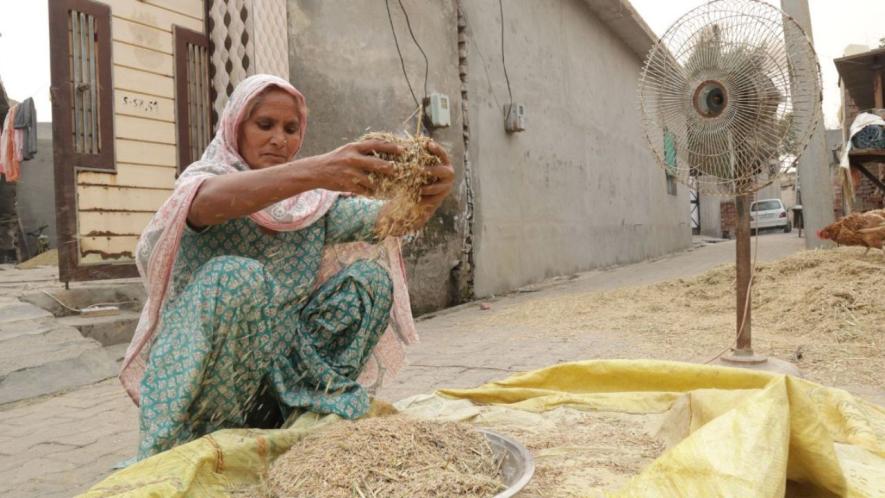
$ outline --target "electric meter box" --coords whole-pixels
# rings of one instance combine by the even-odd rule
[[[442,128],[449,127],[451,123],[450,100],[448,96],[440,93],[432,93],[429,97],[429,101],[427,107],[427,117],[431,128]]]
[[[511,104],[504,105],[505,127],[507,132],[520,132],[525,130],[526,110],[524,104],[518,103]]]

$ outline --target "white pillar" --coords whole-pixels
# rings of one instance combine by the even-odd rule
[[[822,117],[820,122],[813,134],[807,148],[799,160],[798,173],[803,209],[805,244],[808,249],[833,246],[830,242],[820,240],[816,236],[816,231],[834,221],[833,203],[834,199],[829,160],[829,153],[826,142],[825,125]],[[808,0],[781,0],[781,7],[784,12],[794,18],[805,31],[813,43],[813,37]],[[822,65],[833,61],[821,61]]]

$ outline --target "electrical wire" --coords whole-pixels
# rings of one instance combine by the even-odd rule
[[[93,308],[105,306],[117,306],[125,304],[138,303],[138,300],[131,300],[114,302],[100,303],[95,303],[82,309],[73,307],[64,302],[56,296],[44,289],[40,291],[64,308],[75,313],[80,314]]]
[[[513,96],[505,59],[505,46],[504,31],[505,33],[503,4],[502,0],[499,0],[500,21],[501,27],[501,56],[503,69],[507,86],[510,101],[507,118],[509,119],[513,104]]]
[[[58,304],[64,308],[75,313],[79,314],[83,311],[79,308],[75,308],[65,303],[58,298],[52,294],[45,290],[41,290],[42,293],[49,297],[53,300]]]
[[[428,91],[429,69],[429,59],[423,48],[418,41],[414,33],[409,16],[401,0],[397,1],[404,15],[409,33],[414,43],[424,58],[425,64],[424,86],[423,84],[424,93],[422,99],[419,101],[407,72],[403,55],[394,24],[390,7],[390,0],[385,0],[385,4],[389,22],[397,51],[401,64],[402,71],[417,109],[422,109],[422,102],[427,99]]]
[[[401,0],[397,0],[403,12],[411,38],[422,55],[425,61],[424,93],[423,98],[426,99],[428,95],[429,62],[427,55],[417,40],[412,28],[408,14]]]
[[[410,92],[412,96],[416,106],[420,108],[420,104],[415,93],[408,75],[406,69],[404,60],[394,25],[390,8],[389,0],[385,0],[386,9],[397,52],[401,63],[401,67]]]

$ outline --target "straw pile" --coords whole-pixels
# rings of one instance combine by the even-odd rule
[[[51,249],[21,263],[16,266],[17,269],[33,269],[42,266],[58,266],[58,249]]]
[[[817,382],[839,386],[869,385],[885,371],[885,315],[885,257],[880,253],[863,254],[863,248],[842,248],[825,251],[804,251],[772,263],[760,263],[756,268],[753,291],[752,327],[754,349],[762,353],[797,362],[804,375]],[[595,331],[610,331],[635,339],[636,347],[624,353],[624,357],[641,357],[704,362],[734,342],[736,316],[735,269],[734,264],[719,267],[697,277],[670,281],[644,287],[599,293],[564,293],[523,303],[510,308],[499,308],[494,315],[483,315],[487,325],[544,331],[544,336],[569,336]]]
[[[504,488],[499,477],[499,465],[486,439],[469,425],[460,423],[425,421],[397,416],[367,418],[352,422],[335,423],[306,437],[277,459],[270,470],[265,484],[270,496],[279,497],[425,497],[491,497]]]
[[[392,177],[370,176],[376,187],[371,197],[388,201],[384,217],[376,224],[376,234],[380,239],[391,235],[400,236],[416,230],[418,222],[424,216],[419,205],[421,197],[421,188],[432,181],[427,168],[440,164],[440,159],[427,150],[426,145],[431,140],[424,136],[402,136],[389,133],[373,132],[363,136],[359,140],[381,140],[399,145],[405,149],[405,153],[400,156],[393,156],[386,154],[377,154],[380,158],[393,162],[395,173]]]

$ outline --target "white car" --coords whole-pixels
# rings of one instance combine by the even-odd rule
[[[787,211],[780,199],[764,199],[753,203],[751,206],[751,230],[755,231],[759,229],[776,228],[781,228],[786,234],[792,231],[792,223],[788,216]]]

